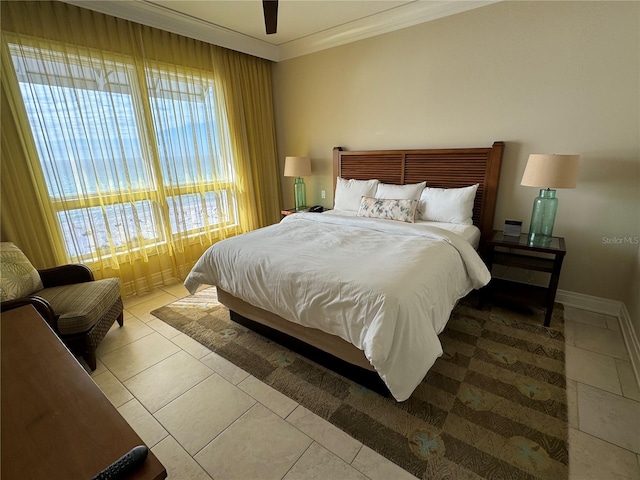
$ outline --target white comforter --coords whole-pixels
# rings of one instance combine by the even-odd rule
[[[222,241],[209,248],[196,264],[185,281],[186,288],[193,294],[200,284],[215,285],[253,305],[292,321],[337,335],[361,349],[385,383],[396,400],[402,401],[408,398],[443,351],[437,335],[442,331],[456,302],[470,291],[488,284],[491,275],[473,248],[458,235],[435,227],[375,219],[306,213],[298,213],[284,218],[280,223]]]

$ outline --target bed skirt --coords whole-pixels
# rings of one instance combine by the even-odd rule
[[[339,337],[310,327],[306,327],[286,320],[275,314],[249,304],[217,287],[218,301],[229,308],[231,320],[241,324],[250,329],[336,372],[360,384],[385,396],[391,396],[385,384],[366,358],[363,351]]]

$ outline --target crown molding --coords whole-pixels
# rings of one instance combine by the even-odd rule
[[[496,3],[501,0],[417,1],[401,6],[279,45],[275,45],[231,30],[197,18],[142,0],[62,0],[67,3],[150,26],[276,62],[290,59],[378,35]]]
[[[350,43],[448,16],[499,2],[499,0],[446,1],[418,1],[367,17],[286,43],[279,46],[279,61],[285,60]]]
[[[237,51],[269,60],[278,61],[279,57],[278,46],[257,39],[191,16],[184,14],[141,0],[62,0],[67,3],[160,29]]]

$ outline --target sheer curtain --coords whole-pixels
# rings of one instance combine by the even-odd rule
[[[147,290],[176,278],[183,278],[202,252],[215,241],[278,221],[279,187],[268,62],[197,41],[59,2],[2,2],[2,239],[17,242],[39,267],[71,261],[87,263],[98,277],[120,276],[126,294]]]

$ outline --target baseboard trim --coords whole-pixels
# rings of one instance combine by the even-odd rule
[[[123,297],[135,295],[137,291],[146,292],[150,291],[145,279],[138,279],[137,288],[134,280],[126,282],[122,282],[122,286],[121,289]],[[167,279],[175,278],[176,282],[178,279],[174,277],[171,269],[166,269],[162,271],[151,274],[151,281],[153,288],[157,288],[166,284]],[[179,268],[180,274],[184,271]]]
[[[556,301],[564,305],[616,317],[618,318],[623,338],[628,351],[638,385],[640,385],[640,342],[631,322],[631,318],[626,306],[623,302],[604,298],[587,295],[569,291],[557,290]]]
[[[623,337],[626,344],[630,359],[638,384],[640,386],[640,343],[631,323],[631,318],[626,306],[623,302],[618,319],[619,318],[620,325]]]
[[[611,316],[619,317],[620,315],[621,308],[624,304],[620,301],[614,300],[562,290],[558,290],[556,296],[556,301],[563,304],[563,305],[582,309]]]

